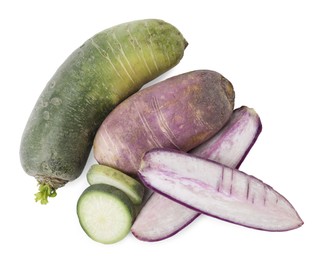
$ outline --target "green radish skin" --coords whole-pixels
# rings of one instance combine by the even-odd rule
[[[144,194],[144,186],[139,182],[133,178],[127,175],[122,172],[108,166],[95,164],[91,166],[87,174],[87,180],[90,185],[101,183],[107,184],[115,187],[121,190],[126,193],[131,200],[135,205],[140,205],[142,201]]]
[[[89,237],[95,241],[105,244],[110,244],[115,243],[123,239],[129,232],[135,216],[133,205],[127,195],[122,191],[112,186],[105,184],[94,184],[85,189],[79,198],[77,205],[77,213],[80,224],[82,228]]]
[[[36,178],[40,186],[40,191],[36,196],[36,200],[46,205],[48,197],[56,196],[56,189],[79,177],[85,166],[93,141],[96,131],[106,116],[122,101],[137,91],[145,84],[178,64],[183,56],[187,43],[180,32],[172,25],[161,20],[149,19],[121,24],[96,34],[73,52],[59,68],[48,83],[38,99],[26,125],[21,141],[20,156],[22,167],[26,173]]]

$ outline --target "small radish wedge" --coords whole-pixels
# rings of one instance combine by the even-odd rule
[[[118,170],[104,165],[94,164],[90,168],[87,174],[87,180],[90,185],[101,183],[107,184],[115,187],[121,190],[127,194],[132,202],[136,205],[141,204],[143,198],[144,192],[144,186],[140,182]]]
[[[182,152],[175,150],[158,148],[147,152],[142,159],[139,174],[144,184],[153,190],[170,198],[175,201],[204,214],[221,219],[244,226],[257,229],[269,231],[285,231],[297,228],[301,226],[303,222],[294,208],[285,198],[271,187],[258,179],[242,172],[215,162]]]
[[[105,184],[95,184],[88,187],[81,195],[77,204],[77,213],[79,220],[81,226],[87,235],[95,241],[105,244],[110,244],[115,243],[121,240],[129,233],[134,217],[134,211],[132,202],[124,192],[112,186]]]
[[[255,110],[245,106],[243,106],[234,110],[230,119],[222,129],[214,136],[196,148],[189,152],[204,158],[213,160],[231,167],[238,167],[244,159],[257,139],[262,129],[261,121]],[[201,214],[174,201],[154,192],[140,212],[131,229],[134,236],[143,241],[157,241],[168,238],[177,233],[189,224]]]

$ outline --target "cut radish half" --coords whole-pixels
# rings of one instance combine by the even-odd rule
[[[234,110],[229,121],[222,130],[210,139],[190,152],[201,157],[219,162],[231,167],[237,167],[241,164],[260,134],[262,129],[262,125],[259,117],[255,110],[245,106]],[[140,212],[131,229],[134,236],[143,241],[158,241],[169,237],[177,233],[197,218],[201,214],[193,210],[163,196],[158,193],[153,193]]]
[[[258,179],[242,172],[215,162],[177,151],[168,149],[153,149],[145,154],[142,160],[139,172],[140,177],[145,185],[155,191],[173,200],[204,214],[248,227],[262,230],[273,231],[284,231],[294,229],[301,226],[303,222],[294,208],[285,198],[271,187]]]

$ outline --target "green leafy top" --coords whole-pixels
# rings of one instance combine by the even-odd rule
[[[55,197],[57,194],[55,189],[48,184],[43,183],[39,183],[39,193],[38,191],[35,195],[35,200],[36,202],[40,201],[40,203],[44,205],[48,203],[48,197]]]

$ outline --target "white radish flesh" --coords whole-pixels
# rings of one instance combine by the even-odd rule
[[[146,153],[142,160],[139,172],[143,183],[153,190],[168,197],[173,200],[204,214],[248,227],[262,230],[273,231],[284,231],[294,229],[301,226],[303,222],[294,208],[285,198],[271,187],[258,179],[252,176],[209,160],[204,159],[178,151],[163,149],[155,149]]]

